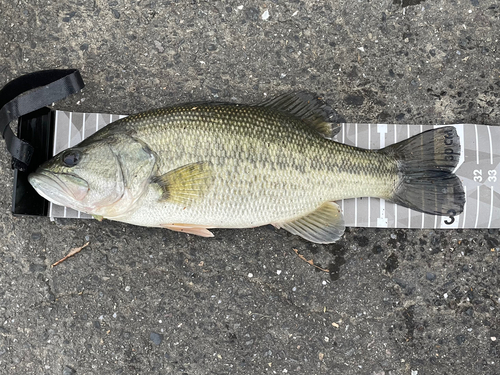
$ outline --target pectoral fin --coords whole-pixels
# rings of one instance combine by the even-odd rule
[[[214,237],[213,233],[209,231],[206,227],[194,225],[186,224],[162,224],[161,227],[180,232],[187,233],[203,237]]]
[[[312,213],[293,221],[273,224],[276,228],[282,228],[311,242],[324,244],[336,242],[341,237],[345,229],[344,220],[339,206],[333,202],[325,203]]]
[[[161,176],[153,177],[151,182],[157,184],[161,190],[161,194],[160,201],[177,203],[184,206],[188,206],[193,202],[203,197],[210,187],[212,180],[212,170],[209,164],[204,162],[199,162],[186,165],[171,171]]]

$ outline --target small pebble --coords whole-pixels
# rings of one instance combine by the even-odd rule
[[[76,374],[76,372],[73,368],[66,366],[63,369],[63,370],[62,374],[65,375],[72,375]]]
[[[154,44],[156,48],[160,53],[164,52],[164,49],[161,42],[157,40],[156,41],[155,39]]]
[[[32,233],[31,237],[33,240],[37,240],[41,239],[42,236],[41,233]]]
[[[277,275],[279,275],[283,272],[281,270],[277,270]]]
[[[465,336],[463,335],[459,335],[455,337],[456,342],[458,345],[462,345],[466,340]]]
[[[248,277],[251,278],[253,277],[253,274],[252,273],[248,273]]]
[[[131,290],[131,287],[130,286],[126,286],[125,288],[125,292],[126,290],[127,292]]]
[[[436,275],[434,273],[428,272],[426,274],[426,279],[430,281],[434,281],[436,279]]]
[[[163,335],[153,332],[151,332],[150,335],[150,340],[156,345],[160,345],[163,340]]]

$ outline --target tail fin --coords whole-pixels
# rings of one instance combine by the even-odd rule
[[[448,126],[427,131],[378,151],[398,160],[398,171],[399,179],[396,183],[394,191],[390,200],[395,203],[422,212],[437,215],[458,215],[464,210],[465,196],[461,180],[452,172],[458,163],[460,155],[460,140],[454,127]]]

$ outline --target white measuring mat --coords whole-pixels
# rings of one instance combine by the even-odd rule
[[[466,201],[463,213],[453,218],[425,214],[375,198],[357,198],[337,202],[342,209],[346,226],[351,227],[423,228],[500,228],[500,147],[494,146],[500,139],[500,127],[494,126],[466,124],[453,125],[460,137],[461,147],[460,160],[455,172],[462,181],[466,197]],[[336,141],[363,148],[378,149],[403,140],[422,132],[440,126],[426,125],[358,124],[342,124],[340,132],[335,138]],[[126,116],[104,114],[55,111],[55,134],[53,155],[77,144],[82,140],[108,124]],[[48,216],[52,218],[89,218],[89,215],[50,203]]]

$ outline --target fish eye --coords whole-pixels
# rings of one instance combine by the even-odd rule
[[[81,158],[82,154],[81,151],[77,150],[67,150],[61,155],[61,159],[64,165],[68,167],[72,167],[76,166],[79,162]]]

